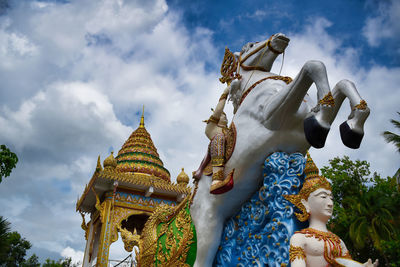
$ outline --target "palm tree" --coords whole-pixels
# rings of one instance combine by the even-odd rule
[[[386,131],[382,133],[383,136],[388,143],[394,143],[394,144],[397,148],[397,149],[400,154],[400,135],[394,133],[389,131]],[[396,128],[400,129],[400,122],[393,119],[392,118],[391,122]],[[400,112],[396,112],[398,113],[399,116],[400,114]]]
[[[1,216],[0,217],[0,257],[7,250],[8,244],[7,238],[9,233],[10,233],[10,224],[6,219]]]

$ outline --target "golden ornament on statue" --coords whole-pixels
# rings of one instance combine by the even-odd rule
[[[240,78],[240,75],[237,74],[235,75],[237,64],[234,54],[226,47],[225,50],[224,58],[221,67],[221,73],[222,77],[219,79],[221,83],[226,83],[229,85],[231,81],[237,78]]]

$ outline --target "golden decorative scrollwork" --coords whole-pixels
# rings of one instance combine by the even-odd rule
[[[227,48],[225,48],[225,52],[223,61],[221,67],[221,74],[223,76],[219,79],[221,83],[226,83],[229,85],[232,80],[237,78],[240,76],[236,75],[235,77],[234,73],[236,72],[237,64],[234,54]]]
[[[113,214],[113,216],[111,224],[111,243],[117,241],[118,239],[118,232],[119,228],[117,227],[121,227],[121,222],[126,219],[130,216],[132,215],[143,214],[150,215],[150,213],[146,212],[142,212],[123,207],[114,207]],[[121,235],[122,237],[122,232]]]
[[[91,188],[96,198],[96,202],[95,206],[96,210],[98,210],[100,215],[100,219],[104,224],[104,218],[105,220],[104,213],[104,202],[100,204],[100,200],[93,187]]]
[[[303,248],[301,247],[294,246],[290,245],[289,252],[290,263],[297,259],[301,259],[306,260],[306,255]]]
[[[187,256],[190,249],[190,245],[194,242],[194,233],[192,227],[192,223],[190,215],[185,209],[190,203],[191,196],[187,196],[185,200],[180,203],[176,208],[172,208],[166,205],[159,207],[153,214],[146,223],[141,236],[142,240],[140,244],[140,254],[138,260],[139,266],[189,266],[186,262]],[[161,243],[161,238],[166,241],[163,247]]]
[[[357,109],[361,110],[365,110],[367,108],[367,104],[365,100],[361,100],[359,104],[358,104],[353,107],[353,110]]]
[[[230,158],[233,153],[235,147],[237,134],[235,124],[232,122],[229,128],[223,131],[225,138],[226,142],[225,147],[225,162],[227,162]],[[212,174],[212,169],[211,162],[204,168],[203,173],[204,174],[208,176]]]
[[[140,241],[141,243],[140,236],[141,235],[138,235],[136,230],[135,228],[133,233],[132,233],[128,230],[124,228],[123,228],[118,225],[117,227],[119,231],[121,234],[122,241],[124,242],[124,247],[127,252],[132,252],[134,246],[140,246]]]
[[[327,105],[328,106],[333,107],[335,103],[334,99],[330,91],[328,94],[324,96],[320,101],[319,99],[319,104],[323,105]]]
[[[90,221],[89,223],[86,223],[84,214],[81,211],[80,213],[82,217],[82,222],[81,227],[85,232],[85,239],[88,240],[89,226]]]

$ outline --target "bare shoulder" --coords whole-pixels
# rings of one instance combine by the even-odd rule
[[[290,244],[293,246],[297,246],[304,247],[304,245],[306,241],[305,235],[301,233],[296,233],[294,234],[293,234],[290,240]]]

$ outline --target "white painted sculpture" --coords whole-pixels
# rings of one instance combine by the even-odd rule
[[[228,87],[230,98],[233,102],[235,113],[232,122],[236,127],[237,132],[235,146],[233,152],[224,164],[224,173],[225,177],[233,172],[233,188],[227,193],[216,195],[210,194],[211,178],[201,173],[205,164],[193,175],[198,182],[198,187],[191,209],[191,213],[198,235],[198,248],[195,266],[203,267],[212,265],[220,240],[224,221],[235,213],[238,209],[258,188],[261,181],[261,165],[267,156],[276,151],[281,151],[289,153],[300,152],[304,155],[311,145],[318,148],[323,147],[331,125],[345,97],[349,97],[351,109],[350,115],[347,121],[341,125],[342,142],[346,145],[353,148],[359,147],[363,134],[363,125],[369,114],[369,109],[358,93],[353,83],[347,80],[343,80],[336,84],[331,93],[324,64],[318,61],[307,61],[294,80],[270,72],[273,63],[277,56],[284,51],[290,40],[282,34],[277,34],[262,42],[246,44],[240,53],[235,53],[234,62],[228,68],[234,66],[235,70],[225,81],[233,80]],[[318,91],[317,105],[305,94],[314,82]]]
[[[362,264],[352,260],[350,255],[343,241],[335,234],[327,230],[326,224],[332,215],[333,209],[333,201],[331,189],[331,185],[326,178],[318,174],[319,170],[315,165],[307,152],[307,162],[304,171],[306,177],[303,186],[298,195],[289,195],[283,196],[300,209],[301,213],[296,213],[296,217],[301,221],[309,220],[309,227],[295,233],[290,240],[290,261],[292,267],[316,267],[329,266],[354,267],[359,266],[374,267],[378,267],[378,259],[374,263],[369,259],[367,263]]]

